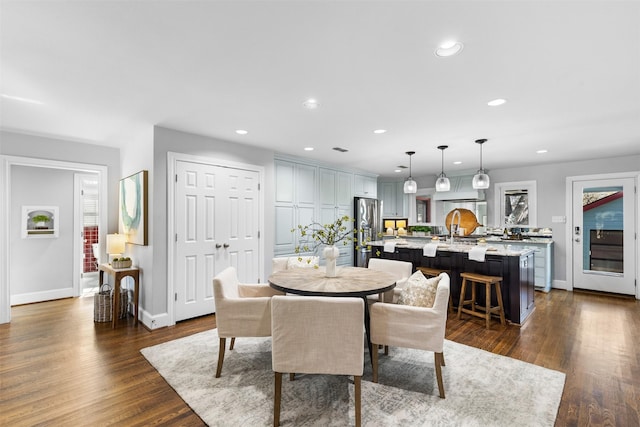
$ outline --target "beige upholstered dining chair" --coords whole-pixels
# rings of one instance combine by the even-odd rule
[[[440,397],[445,398],[441,367],[445,365],[443,350],[450,289],[450,278],[445,272],[438,276],[437,290],[435,292],[435,300],[432,307],[426,307],[400,304],[376,303],[370,307],[370,321],[371,341],[374,349],[373,356],[373,382],[378,382],[378,345],[403,347],[430,351],[434,352],[435,369]]]
[[[317,265],[319,265],[319,256],[292,256],[290,257],[278,257],[272,259],[272,273],[293,268],[312,268]]]
[[[399,295],[411,274],[412,274],[413,266],[411,262],[376,258],[371,258],[369,261],[368,268],[378,271],[383,271],[392,274],[396,279],[396,287],[391,291],[385,294],[384,299],[382,294],[377,296],[375,295],[368,297],[370,302],[381,301],[386,298],[386,302],[397,302]]]
[[[219,354],[216,374],[216,378],[220,377],[224,358],[226,343],[226,338],[231,338],[230,350],[234,350],[235,337],[265,337],[271,335],[271,296],[276,295],[282,295],[282,292],[276,291],[266,284],[244,284],[239,282],[235,267],[228,267],[213,278],[213,286],[216,309],[216,321],[219,338]]]
[[[348,297],[342,298],[307,296],[275,296],[272,300],[271,308],[272,324],[272,366],[275,374],[274,381],[274,411],[273,422],[274,426],[279,426],[281,401],[282,373],[294,374],[298,373],[309,374],[354,375],[355,420],[358,427],[361,423],[361,377],[363,372],[364,354],[364,302],[362,298]]]

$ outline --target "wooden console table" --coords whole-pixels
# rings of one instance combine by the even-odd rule
[[[112,309],[112,328],[116,328],[119,317],[120,293],[120,283],[123,278],[128,277],[132,277],[134,281],[134,325],[138,325],[138,312],[139,290],[139,268],[129,267],[130,268],[114,269],[110,264],[99,264],[99,287],[101,287],[104,282],[104,272],[106,272],[114,278],[114,287],[113,291],[114,297],[114,303]]]

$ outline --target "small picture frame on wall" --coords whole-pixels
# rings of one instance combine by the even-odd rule
[[[143,170],[120,180],[119,191],[119,233],[127,236],[127,242],[132,244],[141,245],[148,245],[148,171]]]
[[[22,238],[57,238],[59,234],[58,206],[22,206]]]

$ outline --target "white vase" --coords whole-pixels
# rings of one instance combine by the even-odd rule
[[[323,249],[323,256],[325,259],[325,277],[336,277],[337,275],[336,262],[339,255],[339,249],[335,246],[328,246]]]

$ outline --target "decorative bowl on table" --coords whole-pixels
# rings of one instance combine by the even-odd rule
[[[132,260],[129,258],[117,258],[113,260],[111,264],[114,269],[130,268],[132,265]]]

